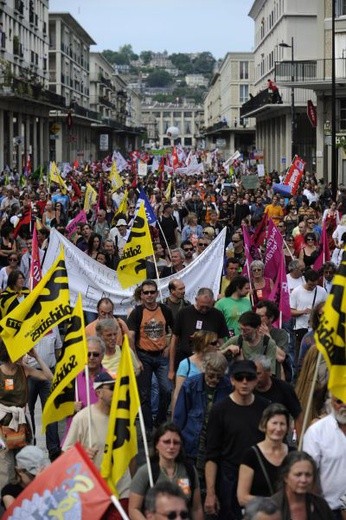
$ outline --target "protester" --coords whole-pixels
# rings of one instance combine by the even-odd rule
[[[281,490],[272,496],[272,500],[280,509],[282,513],[282,520],[291,520],[293,516],[299,514],[300,518],[308,518],[312,520],[333,520],[334,516],[327,503],[323,498],[313,493],[314,486],[317,478],[317,469],[314,461],[312,457],[303,451],[298,451],[289,453],[282,463],[281,478],[279,482]]]
[[[290,416],[288,410],[282,405],[275,403],[268,406],[264,411],[258,428],[265,434],[264,440],[251,447],[244,455],[239,470],[237,493],[238,501],[241,506],[247,505],[254,497],[261,496],[270,497],[274,492],[279,475],[281,465],[288,452],[288,446],[284,441],[289,429]]]
[[[144,511],[145,517],[149,520],[159,520],[163,517],[170,518],[175,514],[175,518],[179,517],[183,520],[190,517],[186,495],[178,485],[168,481],[164,481],[158,483],[147,491],[145,498]]]
[[[199,484],[196,469],[186,461],[183,446],[183,440],[179,429],[173,423],[167,423],[160,426],[156,431],[153,439],[154,453],[151,459],[151,464],[154,483],[160,483],[164,481],[169,481],[178,484],[186,495],[188,500],[192,520],[203,520],[203,512]],[[148,466],[144,465],[138,469],[132,481],[129,503],[129,512],[130,520],[143,520],[144,518],[142,511],[145,496],[149,488]]]
[[[16,483],[11,483],[7,484],[2,488],[1,493],[2,503],[6,510],[22,492],[49,463],[44,452],[38,446],[25,446],[15,455],[15,459]]]
[[[250,286],[248,278],[240,275],[235,275],[225,290],[225,297],[218,300],[215,304],[215,308],[221,311],[225,317],[230,337],[236,336],[240,334],[239,318],[243,313],[252,309],[251,303],[249,298]]]
[[[242,518],[241,511],[236,495],[238,474],[240,463],[245,451],[253,445],[262,440],[265,436],[257,429],[264,409],[270,404],[267,400],[252,394],[257,382],[256,364],[249,360],[235,361],[231,368],[231,382],[234,388],[230,395],[212,406],[207,427],[207,441],[205,474],[206,486],[205,513],[214,515],[218,512],[218,518],[222,520],[232,518],[238,520]]]

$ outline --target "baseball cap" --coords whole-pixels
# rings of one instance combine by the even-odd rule
[[[126,223],[125,219],[119,219],[116,225],[116,227],[122,226],[126,226],[127,228],[127,221]]]
[[[207,235],[208,235],[209,238],[214,238],[215,234],[214,229],[212,227],[208,226],[204,228],[203,233]]]
[[[257,376],[257,371],[255,363],[251,360],[241,360],[234,362],[231,366],[231,376],[233,376],[240,373],[249,374]]]
[[[95,390],[106,384],[113,384],[114,386],[115,381],[108,372],[101,372],[96,376],[94,380],[93,385],[94,390]]]
[[[42,469],[46,467],[49,463],[45,454],[41,449],[36,446],[30,446],[26,446],[19,451],[15,457],[17,467],[26,471],[32,475],[37,475]]]

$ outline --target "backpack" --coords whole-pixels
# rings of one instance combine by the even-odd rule
[[[192,507],[193,501],[194,492],[196,488],[196,478],[194,466],[188,462],[184,462],[184,464],[190,484],[191,491],[189,503],[189,506]],[[152,473],[154,486],[159,477],[160,471],[160,469],[159,462],[156,460],[151,462]]]

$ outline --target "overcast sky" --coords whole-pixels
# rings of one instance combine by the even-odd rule
[[[169,54],[176,52],[188,52],[209,51],[217,58],[223,58],[227,52],[242,51],[249,51],[253,50],[254,32],[254,24],[248,13],[255,0],[175,0],[168,2],[161,0],[49,0],[49,10],[56,12],[69,12],[97,43],[97,47],[92,47],[92,51],[101,51],[105,49],[117,50],[121,45],[131,44],[135,53],[139,53],[144,50],[162,51],[167,50]]]

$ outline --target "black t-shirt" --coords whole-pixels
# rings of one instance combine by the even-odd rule
[[[285,381],[278,379],[274,376],[272,376],[272,385],[270,389],[265,392],[261,392],[255,389],[254,393],[259,396],[263,397],[267,399],[272,403],[278,403],[284,405],[287,409],[292,417],[295,419],[298,417],[302,410],[299,400],[293,388],[290,384]]]
[[[207,440],[206,461],[211,460],[218,464],[222,463],[227,466],[232,465],[239,466],[243,458],[244,452],[251,447],[264,439],[264,434],[258,428],[259,423],[264,409],[270,404],[269,401],[256,395],[252,404],[247,406],[242,406],[237,404],[229,397],[213,405],[209,417],[207,428]]]
[[[256,496],[270,497],[276,490],[276,486],[279,479],[281,466],[276,466],[267,460],[259,448],[252,446],[243,456],[241,463],[249,467],[254,470],[254,474],[250,494]],[[271,485],[272,489],[270,489],[267,480],[263,474],[263,472],[257,456],[255,452],[255,448],[261,459]]]
[[[229,332],[223,313],[217,309],[213,307],[206,313],[202,313],[197,310],[193,304],[187,307],[180,310],[177,315],[173,329],[173,334],[179,336],[179,340],[178,349],[186,354],[186,357],[192,355],[191,341],[190,339],[193,333],[199,330],[204,330],[217,333],[219,338],[229,337]]]
[[[13,484],[9,483],[4,486],[1,491],[1,504],[4,508],[3,500],[2,500],[4,496],[12,496],[13,498],[17,498],[23,490],[22,486],[18,484]]]
[[[159,227],[160,238],[162,242],[163,243],[164,243],[164,239],[162,235],[162,233],[164,234],[167,242],[169,246],[177,244],[176,243],[175,229],[179,226],[178,225],[176,218],[173,216],[166,217],[162,216],[159,221],[161,229]]]

